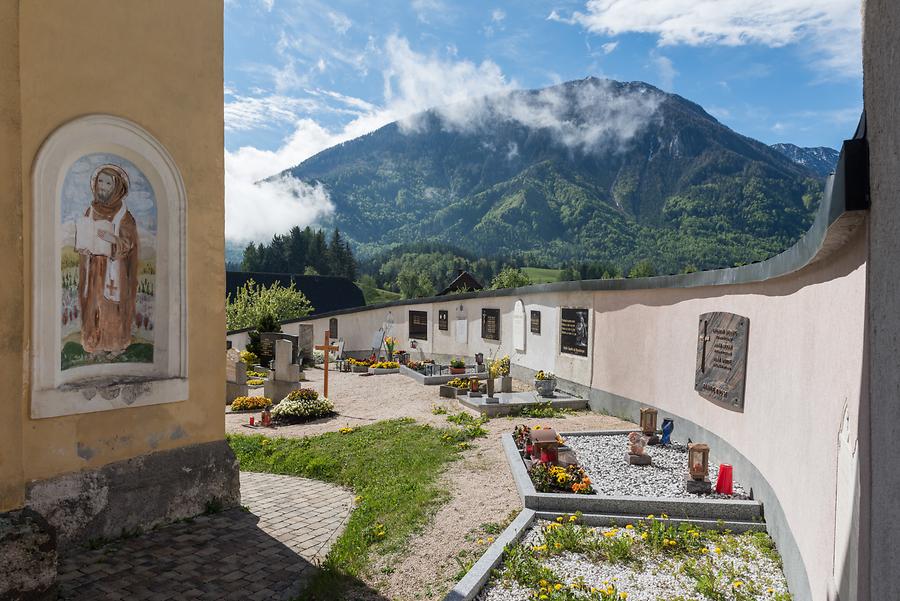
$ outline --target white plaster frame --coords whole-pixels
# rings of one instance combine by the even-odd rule
[[[525,305],[523,299],[517,299],[514,304],[512,325],[513,335],[513,347],[516,352],[523,353],[526,351],[526,332],[527,322]]]
[[[34,200],[32,208],[33,292],[31,375],[31,418],[42,418],[180,401],[188,399],[187,355],[186,218],[186,195],[183,181],[175,163],[162,144],[143,128],[127,120],[109,115],[90,115],[75,119],[61,126],[48,137],[37,154],[32,175]],[[60,268],[61,228],[61,191],[66,174],[76,160],[91,153],[112,153],[129,160],[141,170],[154,190],[157,206],[157,274],[155,303],[154,360],[152,364],[121,363],[84,366],[63,371],[60,366],[61,340],[60,310],[62,277]]]

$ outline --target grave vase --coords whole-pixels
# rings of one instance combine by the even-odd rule
[[[487,396],[489,397],[493,397],[494,395],[494,385],[495,383],[493,378],[487,378],[486,381],[486,388]]]

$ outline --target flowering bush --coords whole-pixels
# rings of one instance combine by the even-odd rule
[[[489,366],[491,377],[502,377],[510,375],[510,359],[508,355],[505,355],[504,357],[491,360]]]
[[[381,361],[383,362],[378,362],[371,365],[372,368],[379,369],[394,369],[399,368],[399,363],[394,361]]]
[[[262,379],[257,379],[251,379],[247,380],[247,385],[250,386],[259,386],[264,385],[265,381]]]
[[[551,372],[546,372],[542,370],[537,372],[535,376],[535,380],[553,380],[557,377]]]
[[[324,364],[325,360],[325,355],[324,351],[320,350],[314,350],[313,353],[314,364],[319,365]]]
[[[247,370],[246,375],[250,378],[264,378],[268,376],[268,371],[259,371]]]
[[[307,388],[300,388],[290,392],[285,398],[284,400],[296,401],[297,400],[316,400],[319,396],[318,392],[313,389]]]
[[[250,410],[263,409],[272,405],[271,399],[261,396],[242,396],[234,399],[231,405],[231,409],[234,411],[243,410]]]
[[[240,352],[240,357],[241,361],[250,366],[257,364],[259,360],[258,356],[254,353],[246,350]]]
[[[353,358],[349,358],[349,364],[357,366],[363,366],[367,367],[372,365],[373,361],[368,359],[358,360]]]
[[[278,421],[292,423],[306,421],[334,414],[334,404],[326,398],[318,398],[316,393],[316,398],[302,397],[298,396],[292,400],[290,394],[278,405],[272,411],[272,418]],[[292,394],[301,391],[293,391]]]
[[[583,494],[594,494],[590,479],[580,466],[574,465],[567,467],[555,466],[544,463],[537,463],[532,468],[530,472],[531,477],[537,491],[542,492],[561,492]]]

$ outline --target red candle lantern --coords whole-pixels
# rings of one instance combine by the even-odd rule
[[[657,410],[653,408],[640,408],[640,424],[642,433],[648,437],[654,435],[657,430]]]
[[[689,472],[692,479],[697,480],[706,480],[708,473],[708,464],[709,446],[702,443],[693,443],[688,445],[688,450]]]
[[[558,460],[558,451],[559,443],[556,431],[548,428],[539,430],[532,430],[530,435],[533,448],[532,452],[532,456],[542,462],[555,464]]]

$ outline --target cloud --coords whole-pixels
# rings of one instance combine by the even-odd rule
[[[491,20],[494,22],[502,22],[506,18],[506,14],[504,10],[497,8],[492,11],[491,16]]]
[[[604,54],[609,54],[613,52],[617,47],[620,42],[616,41],[614,42],[604,43],[601,47]]]
[[[341,34],[345,34],[352,26],[352,21],[343,13],[336,11],[330,11],[326,14],[336,31]]]
[[[574,11],[570,17],[563,17],[553,10],[548,19],[571,24],[578,24],[595,33],[614,36],[629,33],[644,33],[658,36],[658,46],[687,45],[691,46],[712,45],[739,46],[750,44],[778,47],[794,44],[807,44],[802,50],[815,68],[838,77],[858,77],[861,73],[861,21],[859,0],[726,0],[696,0],[688,3],[669,0],[587,0],[584,12]]]
[[[678,73],[674,66],[672,60],[665,56],[651,51],[650,59],[657,72],[660,87],[671,92],[674,88],[674,80]]]
[[[226,89],[225,96],[230,98],[225,103],[224,110],[225,132],[245,131],[288,123],[293,123],[301,111],[312,111],[319,108],[319,104],[312,100],[287,96],[278,94],[259,97],[253,97],[237,95]]]
[[[426,24],[430,24],[436,21],[445,21],[449,19],[451,15],[449,10],[442,0],[412,0],[411,6],[419,21]]]

